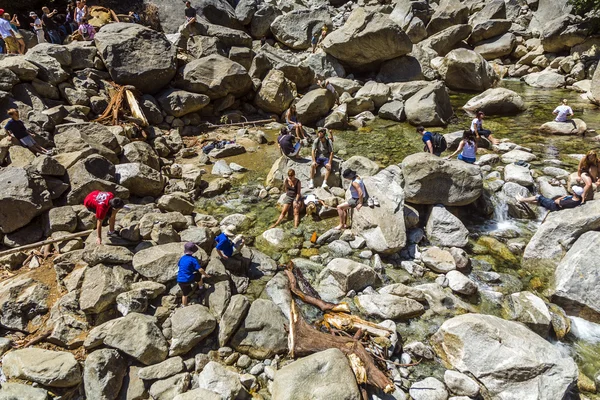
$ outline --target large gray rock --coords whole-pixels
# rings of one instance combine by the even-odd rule
[[[566,122],[559,122],[553,121],[544,123],[539,129],[541,134],[566,135],[583,135],[587,130],[587,124],[581,119],[574,118]]]
[[[176,49],[163,34],[138,24],[120,23],[113,23],[105,26],[95,37],[95,43],[101,58],[112,78],[116,83],[124,85],[132,85],[144,93],[153,93],[165,86],[172,80],[176,72]]]
[[[232,347],[238,351],[248,355],[253,358],[260,359],[270,358],[277,354],[281,354],[287,351],[287,331],[288,321],[281,312],[275,303],[269,300],[257,299],[252,304],[245,319],[241,324],[239,328],[230,341]]]
[[[120,185],[128,189],[132,195],[142,197],[146,196],[157,197],[161,194],[165,185],[165,181],[160,172],[144,164],[138,163],[126,163],[124,164],[120,164],[115,167],[115,175],[117,180]]]
[[[244,295],[239,294],[232,296],[226,310],[223,314],[219,323],[219,332],[218,337],[220,346],[225,346],[238,328],[245,318],[250,307],[250,302]]]
[[[81,310],[89,314],[97,314],[107,310],[113,305],[116,299],[119,294],[128,290],[131,282],[133,281],[133,273],[119,266],[106,266],[101,264],[86,269],[84,274],[79,303]]]
[[[414,300],[408,298],[396,296],[391,294],[364,294],[356,297],[355,302],[362,312],[371,318],[376,318],[396,320],[403,320],[415,317],[423,314],[425,310],[422,304]]]
[[[182,75],[182,79],[176,82],[177,86],[188,91],[208,95],[212,100],[224,97],[230,94],[236,97],[242,96],[248,92],[252,86],[252,81],[245,68],[241,65],[225,57],[215,54],[192,61],[183,68]]]
[[[455,90],[478,91],[482,91],[488,89],[496,84],[499,78],[491,65],[480,55],[473,51],[465,49],[455,49],[445,56],[438,70],[442,78],[448,87]]]
[[[504,19],[490,19],[485,21],[477,22],[470,22],[473,26],[472,32],[469,38],[469,43],[475,44],[484,40],[493,38],[497,36],[504,35],[511,28],[512,22],[508,20]]]
[[[328,263],[326,268],[319,274],[319,282],[318,291],[322,298],[327,301],[337,302],[341,299],[351,290],[358,292],[367,287],[375,284],[379,280],[374,269],[367,265],[347,259],[335,258]]]
[[[140,251],[134,255],[133,262],[133,267],[138,273],[146,278],[156,281],[160,283],[165,283],[176,278],[178,270],[177,263],[179,259],[183,254],[184,243],[169,243],[167,244],[153,246]]]
[[[266,186],[274,186],[281,187],[287,176],[287,171],[293,168],[296,174],[296,178],[300,180],[302,188],[307,188],[310,178],[311,160],[307,159],[303,159],[293,160],[285,156],[283,156],[276,160],[268,174],[265,182]],[[332,170],[327,183],[331,187],[341,187],[340,165],[339,161],[334,158],[332,165]],[[324,168],[318,168],[314,178],[314,185],[317,187],[322,184],[325,175]]]
[[[112,321],[103,339],[105,345],[119,350],[137,360],[145,365],[150,365],[166,360],[168,353],[168,344],[161,331],[156,324],[156,318],[147,315],[136,313],[131,313],[126,316]]]
[[[34,175],[23,168],[12,167],[8,167],[0,171],[0,185],[3,189],[0,194],[0,232],[5,233],[10,233],[29,224],[34,218],[51,208],[52,204],[49,192],[44,181],[41,177]]]
[[[28,274],[24,275],[18,275],[0,282],[0,323],[5,328],[27,332],[29,321],[48,311],[48,300],[49,288],[44,284],[34,280]],[[19,265],[25,260],[22,258]]]
[[[366,157],[357,155],[349,158],[342,163],[342,170],[350,169],[354,171],[363,178],[370,176],[376,175],[380,168],[378,164],[374,161]]]
[[[461,372],[471,374],[484,385],[492,398],[504,399],[517,398],[527,400],[552,400],[565,397],[576,385],[578,371],[575,362],[556,347],[519,323],[508,321],[490,315],[466,314],[445,321],[432,337],[431,342],[436,352],[448,367],[452,367]],[[513,379],[516,373],[521,379]]]
[[[504,182],[512,182],[527,187],[533,187],[535,182],[534,181],[530,171],[527,167],[514,164],[510,164],[505,167],[504,172]]]
[[[598,290],[598,269],[595,267],[598,253],[598,244],[600,240],[600,232],[586,232],[580,236],[558,265],[555,272],[555,291],[552,297],[553,302],[562,306],[568,314],[580,316],[589,320],[600,321],[600,298]]]
[[[148,143],[141,141],[134,141],[123,146],[122,150],[121,159],[121,163],[141,163],[150,167],[156,170],[160,170],[160,159],[153,147]]]
[[[565,77],[561,75],[556,72],[545,70],[546,71],[532,73],[525,76],[523,80],[530,86],[538,88],[559,88],[565,86]]]
[[[302,60],[294,54],[278,48],[270,46],[268,43],[259,49],[253,59],[249,73],[253,79],[262,79],[273,69],[282,71],[287,79],[295,83],[298,89],[302,89],[307,87],[314,83],[314,74],[311,67],[300,61]]]
[[[377,198],[380,204],[378,207],[363,207],[358,211],[354,211],[352,229],[356,235],[360,235],[365,239],[367,247],[376,252],[386,254],[396,253],[406,245],[406,231],[404,221],[404,193],[402,187],[402,172],[398,166],[390,166],[373,176],[362,178],[370,196]],[[347,199],[352,198],[349,189],[346,194]]]
[[[27,380],[38,383],[45,386],[60,388],[72,387],[80,383],[82,379],[81,369],[79,363],[71,353],[47,350],[38,348],[26,348],[12,351],[8,353],[3,357],[2,362],[3,373],[9,378],[13,378]]]
[[[416,58],[408,55],[389,60],[384,62],[381,67],[377,76],[377,80],[385,83],[400,82],[405,82],[424,79],[420,62]]]
[[[529,25],[529,29],[533,32],[542,33],[544,27],[547,23],[560,17],[571,13],[573,6],[566,0],[540,0],[537,7],[537,10],[533,13],[533,17]]]
[[[508,298],[511,319],[515,320],[524,324],[544,338],[547,336],[552,322],[552,317],[548,307],[541,298],[530,292],[525,291],[511,294]]]
[[[308,10],[310,9],[301,9],[292,11],[276,18],[271,26],[271,30],[276,39],[288,47],[297,50],[304,50],[310,47],[313,34],[320,34],[321,28],[325,25],[331,30],[333,26],[328,12],[324,9]]]
[[[352,67],[359,68],[364,68],[377,63],[405,55],[411,51],[412,43],[410,39],[403,30],[386,15],[376,12],[370,12],[361,7],[354,10],[343,27],[327,35],[323,43],[324,51]]]
[[[526,106],[521,96],[514,91],[504,88],[491,88],[476,96],[470,99],[463,107],[464,110],[474,113],[479,110],[483,111],[486,115],[513,115],[525,110]]]
[[[584,23],[578,23],[577,17],[566,14],[546,23],[540,38],[544,51],[548,53],[559,53],[564,51],[568,51],[573,47],[584,42],[588,37],[591,29]]]
[[[95,400],[116,399],[122,386],[123,379],[126,374],[126,361],[117,350],[107,349],[101,349],[93,352],[86,357],[84,367],[84,385],[86,398],[90,400]]]
[[[80,124],[67,124],[58,126],[54,139],[57,150],[61,153],[72,153],[81,152],[80,159],[93,154],[102,156],[114,164],[118,163],[118,158],[115,154],[121,151],[117,138],[105,126],[95,123],[82,123]],[[68,170],[72,164],[67,164],[62,163]]]
[[[448,161],[427,153],[417,153],[405,158],[402,163],[402,169],[405,182],[404,189],[406,202],[418,204],[442,204],[446,206],[460,206],[472,203],[481,195],[483,188],[483,181],[479,168],[470,164]]]
[[[19,400],[23,399],[32,400],[48,400],[48,392],[45,390],[40,388],[36,388],[30,385],[19,383],[8,382],[4,382],[0,390],[0,400]]]
[[[329,90],[320,88],[306,93],[296,104],[297,113],[299,122],[306,125],[311,125],[328,114],[335,103],[335,97]]]
[[[467,245],[469,232],[462,222],[442,205],[435,205],[432,209],[426,224],[426,232],[428,240],[434,245],[445,247],[464,247]]]
[[[447,90],[444,83],[438,81],[431,83],[427,86],[421,89],[409,98],[405,103],[405,111],[407,119],[412,125],[435,126],[444,126],[448,124],[450,118],[454,115]]]
[[[185,354],[203,339],[209,335],[216,327],[216,320],[206,307],[199,305],[192,305],[177,310],[171,318],[172,330],[172,340],[169,352],[171,356]]]
[[[142,368],[138,371],[138,375],[141,379],[146,380],[164,379],[170,377],[179,373],[185,370],[185,365],[181,357],[171,357],[164,361],[163,362],[146,367]]]
[[[355,400],[361,399],[361,395],[351,368],[345,355],[339,349],[328,349],[300,359],[289,364],[277,371],[274,378],[271,392],[274,398],[281,400],[294,400],[304,398],[308,399]]]
[[[427,34],[430,36],[447,28],[453,25],[467,23],[469,15],[469,10],[467,6],[463,4],[458,0],[441,0],[432,17],[427,26]]]
[[[263,111],[275,113],[279,115],[289,108],[297,93],[295,84],[290,80],[286,78],[283,71],[272,69],[263,80],[260,88],[254,99],[254,104]]]
[[[222,365],[215,361],[210,361],[202,370],[197,378],[198,386],[201,389],[209,390],[218,394],[220,399],[234,400],[239,398],[243,398],[241,395],[244,391],[238,374],[226,368]]]
[[[471,25],[459,24],[447,28],[431,36],[422,42],[419,46],[426,46],[432,49],[440,56],[444,56],[454,48],[461,42],[467,38],[471,32]]]
[[[205,95],[170,88],[158,95],[156,99],[164,111],[168,114],[178,118],[190,113],[199,111],[205,107],[210,101],[209,97]]]
[[[504,35],[481,41],[475,46],[474,51],[482,56],[486,60],[492,60],[510,55],[513,51],[516,45],[516,36],[511,33],[502,34]]]
[[[39,67],[29,61],[24,56],[18,55],[20,56],[7,57],[3,58],[0,62],[0,69],[7,69],[11,71],[16,74],[21,81],[33,81],[37,76],[39,71]]]

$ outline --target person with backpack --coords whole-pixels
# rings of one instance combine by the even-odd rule
[[[89,41],[94,40],[95,33],[96,33],[95,29],[92,25],[88,23],[88,21],[87,17],[83,17],[82,21],[78,29],[80,33],[85,41]]]
[[[436,132],[434,133],[425,130],[424,126],[417,126],[416,131],[422,136],[422,140],[425,145],[423,150],[439,157],[443,151],[447,150],[447,143],[444,137],[440,134]]]
[[[475,163],[476,160],[477,144],[474,133],[469,130],[465,130],[463,134],[463,138],[460,143],[456,151],[451,155],[446,157],[446,159],[450,159],[460,152],[457,159],[471,164]]]

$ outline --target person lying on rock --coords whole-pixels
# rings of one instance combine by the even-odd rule
[[[298,227],[300,220],[300,213],[302,209],[303,203],[302,204],[301,184],[300,180],[296,178],[294,169],[289,169],[287,175],[288,175],[284,182],[285,199],[284,199],[281,213],[277,220],[270,228],[275,228],[280,223],[281,223],[290,210],[293,206],[294,223],[296,228]]]
[[[470,127],[471,131],[475,134],[478,140],[482,136],[491,141],[492,144],[499,144],[500,142],[498,139],[494,138],[491,131],[483,128],[483,120],[485,116],[484,111],[478,111],[476,114],[476,118],[473,119]]]
[[[48,155],[52,155],[52,151],[45,149],[37,143],[29,133],[24,124],[19,117],[19,111],[15,109],[10,109],[7,113],[11,118],[5,126],[4,128],[11,137],[17,140],[35,154],[36,153]]]
[[[560,105],[556,107],[554,111],[553,112],[554,115],[556,115],[555,121],[558,122],[569,122],[568,118],[573,116],[574,115],[573,111],[571,107],[567,105],[568,103],[567,99],[563,99]]]
[[[109,227],[108,236],[119,236],[115,231],[115,222],[118,211],[124,207],[124,203],[122,199],[115,197],[114,193],[96,190],[88,194],[85,198],[83,204],[89,211],[95,213],[97,221],[96,225],[97,237],[97,244],[102,244],[102,225],[108,220]]]
[[[184,307],[188,305],[188,297],[192,292],[196,283],[198,288],[200,288],[204,286],[203,278],[208,278],[210,277],[201,266],[197,258],[192,255],[199,250],[196,244],[192,242],[187,242],[184,246],[184,255],[178,260],[178,267],[177,282],[182,292],[182,306]]]
[[[460,143],[456,151],[451,155],[446,157],[446,159],[450,159],[460,152],[457,159],[465,162],[472,164],[476,162],[477,143],[475,139],[475,134],[469,130],[465,130],[463,133],[463,138]]]
[[[311,194],[306,196],[304,200],[304,204],[306,209],[306,216],[312,216],[313,220],[318,218],[320,210],[325,207],[325,203],[321,200],[317,198],[314,194]]]
[[[302,147],[302,145],[299,141],[294,144],[295,140],[295,136],[291,134],[287,127],[281,127],[280,134],[277,140],[278,145],[282,154],[288,157],[293,158],[297,157]]]
[[[338,214],[340,218],[340,224],[333,229],[339,230],[346,229],[347,211],[350,209],[356,209],[357,212],[362,208],[364,200],[366,196],[366,190],[362,179],[353,170],[347,169],[342,174],[343,178],[352,181],[349,188],[351,195],[351,199],[337,206]]]
[[[320,128],[318,131],[318,139],[312,143],[312,159],[311,172],[309,184],[310,189],[314,189],[314,184],[313,180],[316,173],[317,168],[322,166],[326,168],[325,177],[322,184],[322,188],[328,188],[327,181],[331,173],[333,154],[334,156],[333,145],[327,137],[325,128]]]
[[[241,234],[236,236],[236,229],[235,225],[229,225],[223,229],[223,232],[215,238],[216,250],[218,254],[221,259],[226,260],[233,256],[235,252],[239,252],[244,245],[244,240]]]
[[[584,203],[582,197],[584,190],[579,186],[572,186],[573,195],[564,196],[554,199],[547,198],[541,195],[538,195],[526,198],[519,196],[515,197],[517,201],[525,203],[536,203],[550,211],[558,211],[564,209],[574,208]]]
[[[593,183],[600,183],[598,172],[599,172],[598,163],[598,157],[595,150],[590,150],[580,161],[578,168],[578,180],[584,183],[583,201],[582,204],[587,200],[593,199]]]
[[[296,136],[299,141],[306,139],[306,135],[303,128],[302,124],[298,120],[297,113],[295,105],[291,105],[286,114],[286,123],[288,128],[291,132],[295,132]]]

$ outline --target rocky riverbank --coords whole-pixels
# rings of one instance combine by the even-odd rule
[[[112,191],[129,204],[117,217],[118,236],[104,236],[100,246],[93,234],[60,242],[51,256],[21,250],[1,257],[0,308],[2,371],[0,398],[37,399],[354,399],[593,399],[600,380],[599,347],[593,338],[600,321],[599,277],[595,267],[600,221],[600,201],[593,200],[578,208],[551,213],[516,202],[515,195],[562,196],[576,183],[575,165],[584,152],[596,146],[598,62],[598,38],[590,35],[590,19],[569,15],[570,7],[560,0],[541,0],[521,6],[514,2],[354,2],[305,3],[240,1],[235,8],[221,0],[206,0],[198,4],[198,23],[179,27],[181,10],[167,2],[157,1],[166,34],[136,24],[117,23],[103,26],[93,42],[32,46],[26,55],[0,57],[0,115],[15,107],[38,142],[54,154],[36,157],[0,129],[0,239],[3,251],[93,228],[96,220],[81,202],[91,190]],[[385,392],[362,381],[355,359],[334,347],[303,357],[292,357],[292,301],[310,324],[325,316],[291,295],[289,278],[279,265],[292,261],[305,280],[302,289],[325,302],[345,303],[352,315],[394,334],[364,340],[388,356],[375,364],[394,384]],[[336,156],[327,189],[304,190],[325,202],[318,218],[304,216],[297,230],[288,222],[271,230],[282,197],[280,184],[291,167],[306,189],[311,172],[307,149],[299,161],[281,157],[272,142],[291,103],[311,136],[320,125],[334,131]],[[453,151],[473,112],[480,108],[490,116],[485,122],[503,142],[496,146],[482,139],[476,166],[424,154],[412,125],[422,124],[442,133]],[[176,284],[177,262],[187,241],[199,244],[195,255],[210,275],[206,289],[192,294],[190,306],[180,307],[180,289]],[[335,208],[350,195],[340,176],[346,169],[356,170],[380,205],[353,212],[351,229],[336,231]],[[215,236],[232,224],[248,243],[235,260],[221,260],[213,248]],[[548,103],[568,96],[577,114],[576,130],[553,125]],[[310,38],[325,25],[329,32],[315,54],[310,51]],[[262,126],[220,126],[247,120],[274,120]],[[121,95],[116,124],[106,111]],[[327,78],[336,94],[315,84]],[[504,78],[522,78],[525,88]],[[203,145],[222,142],[206,153]]]

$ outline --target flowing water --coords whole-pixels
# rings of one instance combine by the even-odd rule
[[[584,153],[600,146],[600,142],[593,140],[593,129],[600,126],[600,113],[597,108],[581,98],[579,93],[566,90],[552,90],[532,88],[516,80],[504,80],[503,86],[517,92],[523,96],[528,109],[519,115],[507,117],[487,117],[483,126],[492,130],[497,138],[506,138],[515,143],[530,148],[539,158],[532,163],[532,168],[540,168],[548,164],[547,160],[559,160],[563,169],[576,171],[578,160],[571,155]],[[493,218],[487,217],[473,209],[467,210],[467,217],[461,215],[472,236],[467,250],[473,261],[473,272],[470,277],[481,285],[479,295],[467,301],[472,311],[506,317],[508,312],[505,303],[498,300],[491,290],[505,294],[529,289],[547,300],[552,271],[525,271],[520,268],[520,258],[503,243],[513,241],[527,243],[541,222],[541,216],[536,220],[517,220],[509,217],[507,205],[493,197]],[[251,236],[258,236],[276,219],[279,212],[274,206],[274,200],[247,202],[243,193],[264,184],[267,173],[279,155],[276,145],[265,145],[257,152],[239,156],[231,160],[252,170],[233,183],[241,190],[232,190],[229,195],[211,199],[204,199],[198,203],[198,211],[212,214],[218,219],[234,212],[247,214],[255,224],[245,233]],[[408,155],[421,151],[423,144],[414,127],[406,123],[398,123],[376,119],[366,127],[353,131],[335,132],[335,153],[344,158],[356,155],[365,156],[377,162],[381,167],[400,162]],[[600,369],[600,326],[577,318],[572,318],[572,331],[563,342],[556,343],[575,359],[583,373],[592,380]],[[553,119],[552,111],[563,98],[567,99],[577,118],[584,119],[592,132],[583,137],[544,136],[537,130],[540,125]],[[420,318],[398,326],[403,339],[426,341],[450,315],[441,317]],[[444,134],[468,128],[473,117],[462,111],[462,106],[475,94],[451,93],[451,101],[456,114],[449,127],[430,129]],[[292,234],[300,241],[309,239],[313,232],[322,233],[336,224],[335,220],[315,221],[304,217],[298,230],[292,230]],[[440,374],[442,370],[434,363],[425,363],[414,369],[414,374],[423,376]],[[499,285],[486,284],[481,277],[490,271],[501,274],[503,283]],[[250,291],[253,297],[266,296],[261,291],[266,281],[254,281]],[[392,280],[401,279],[402,271],[395,270],[388,272]],[[308,257],[319,252],[315,249],[302,249],[301,256]],[[264,130],[271,141],[276,138],[276,130]],[[274,254],[274,258],[285,261],[288,255]],[[431,281],[432,277],[426,275],[422,282]],[[468,311],[457,308],[456,313]]]

